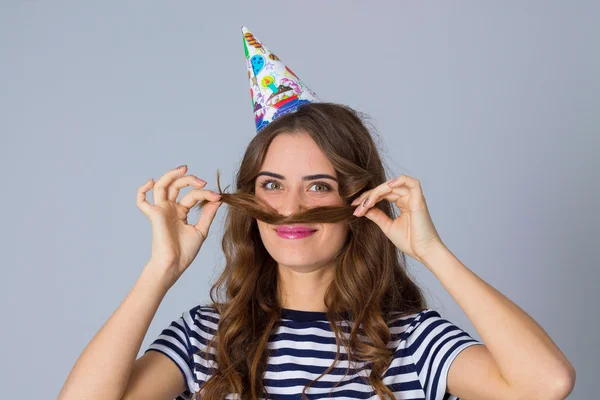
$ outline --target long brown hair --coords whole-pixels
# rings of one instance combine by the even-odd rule
[[[277,262],[268,253],[261,240],[256,219],[272,224],[335,222],[346,221],[350,229],[345,244],[335,258],[335,276],[325,294],[326,314],[336,338],[337,350],[335,360],[327,370],[303,389],[303,397],[307,388],[334,368],[340,354],[340,344],[345,345],[349,363],[354,359],[369,362],[372,371],[367,381],[381,398],[394,395],[383,383],[382,376],[392,360],[393,352],[385,346],[391,339],[388,322],[400,316],[422,311],[428,306],[421,290],[406,272],[406,255],[398,250],[376,225],[370,220],[353,216],[354,207],[349,204],[365,190],[369,190],[386,181],[385,170],[376,145],[360,114],[348,106],[322,102],[302,105],[294,112],[280,116],[259,132],[249,143],[236,176],[236,192],[227,193],[221,189],[219,171],[217,175],[218,190],[222,197],[221,201],[229,205],[222,242],[226,263],[224,270],[210,290],[212,305],[220,315],[217,331],[205,350],[197,353],[208,359],[211,346],[215,351],[214,358],[218,368],[210,368],[211,376],[201,387],[202,399],[223,399],[229,393],[241,394],[241,399],[256,399],[268,396],[262,382],[268,359],[267,344],[282,315],[282,308],[278,298]],[[272,140],[281,133],[308,133],[332,163],[337,173],[339,193],[346,203],[341,206],[314,207],[290,216],[282,216],[254,196],[255,180]],[[381,200],[375,205],[391,218],[396,218],[392,203]],[[352,329],[349,335],[341,333],[336,321],[345,319],[352,320]],[[225,301],[215,301],[219,293],[225,286]],[[194,206],[201,210],[206,202]],[[361,341],[359,335],[367,338],[366,342]]]

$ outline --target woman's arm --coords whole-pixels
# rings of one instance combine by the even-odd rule
[[[129,380],[133,365],[150,324],[161,302],[168,290],[154,271],[159,269],[150,267],[148,263],[132,289],[122,303],[89,343],[77,360],[58,396],[58,400],[92,400],[96,399],[111,400],[121,399]]]
[[[423,261],[427,268],[435,275],[465,313],[489,350],[503,379],[519,393],[526,394],[528,399],[541,398],[547,399],[564,398],[573,390],[575,379],[575,370],[573,366],[540,325],[517,305],[466,267],[445,246],[441,246],[431,251]],[[470,349],[472,356],[482,349]],[[449,378],[449,386],[459,387]],[[459,375],[451,372],[450,377]],[[469,364],[464,359],[462,365]],[[475,382],[474,385],[481,385],[481,382]],[[543,398],[537,396],[547,393]]]

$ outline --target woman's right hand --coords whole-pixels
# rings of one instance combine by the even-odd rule
[[[188,166],[184,165],[169,171],[154,183],[151,179],[137,190],[137,198],[136,205],[150,220],[152,227],[152,251],[150,260],[146,267],[151,268],[163,279],[167,289],[173,286],[195,258],[208,234],[210,226],[222,202],[218,202],[222,196],[212,191],[203,189],[195,189],[190,191],[177,202],[180,189],[191,185],[201,188],[207,184],[192,175],[184,176]],[[187,223],[188,211],[201,200],[209,201],[202,209],[198,222],[194,226]],[[154,204],[150,204],[146,199],[146,193],[153,188]]]

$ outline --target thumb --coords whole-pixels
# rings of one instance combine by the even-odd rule
[[[205,239],[208,235],[210,226],[215,216],[218,209],[223,202],[217,202],[215,203],[209,203],[205,205],[202,209],[198,222],[195,224],[195,228],[203,234]]]
[[[363,215],[375,223],[384,233],[388,231],[389,227],[392,223],[392,219],[387,216],[382,210],[376,207],[372,207]]]

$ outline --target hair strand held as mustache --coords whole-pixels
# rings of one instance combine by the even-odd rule
[[[334,223],[346,220],[350,223],[359,218],[353,215],[357,206],[349,205],[336,205],[312,207],[313,208],[300,207],[301,211],[288,216],[281,215],[273,208],[256,197],[254,193],[227,193],[221,189],[219,171],[217,171],[217,175],[218,193],[222,196],[219,201],[246,213],[256,219],[272,225],[279,225],[301,223]],[[200,210],[210,201],[204,200],[193,207]]]

